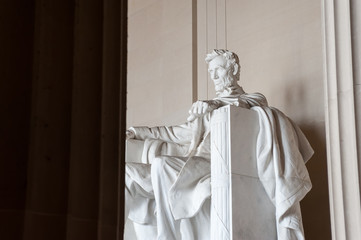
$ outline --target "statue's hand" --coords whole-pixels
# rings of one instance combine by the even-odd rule
[[[194,120],[199,117],[201,117],[207,114],[217,108],[217,104],[215,102],[211,101],[198,101],[194,103],[189,111],[190,116],[187,119],[188,122],[190,122]]]
[[[127,141],[129,139],[134,139],[135,138],[135,134],[134,131],[130,130],[126,130],[126,137]]]

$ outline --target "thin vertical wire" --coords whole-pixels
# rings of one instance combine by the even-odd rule
[[[228,37],[227,39],[228,34],[227,29],[227,0],[224,0],[225,4],[225,32],[224,30],[225,34],[225,49],[229,48],[228,47],[228,41],[227,43],[228,39],[227,41]]]
[[[198,97],[198,46],[197,27],[198,22],[197,19],[197,1],[192,1],[192,102],[193,102],[197,101]]]

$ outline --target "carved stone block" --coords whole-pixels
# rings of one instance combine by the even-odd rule
[[[275,213],[275,207],[269,199],[258,177],[256,158],[256,144],[259,128],[258,117],[257,113],[248,109],[231,106],[226,106],[212,112],[211,119],[211,178],[212,196],[211,219],[211,240],[246,239],[268,240],[277,239],[277,235]]]

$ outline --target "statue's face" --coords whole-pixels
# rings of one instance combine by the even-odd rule
[[[226,67],[227,63],[227,60],[222,56],[218,56],[213,59],[213,60],[209,62],[208,69],[210,76],[214,83],[216,92],[221,92],[225,89],[226,85],[226,78],[228,78],[230,69]]]

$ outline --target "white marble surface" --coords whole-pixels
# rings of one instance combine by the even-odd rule
[[[141,163],[142,152],[143,152],[144,141],[142,141],[134,139],[128,139],[126,142],[126,162],[136,162]],[[134,227],[134,223],[127,218],[125,219],[124,232],[124,239],[127,240],[132,240],[137,239],[137,238]]]
[[[141,163],[142,154],[144,145],[144,141],[133,139],[128,139],[126,142],[126,162],[136,162]]]
[[[361,214],[360,179],[361,172],[360,168],[360,160],[358,154],[359,149],[357,149],[360,132],[358,128],[360,120],[358,114],[358,107],[360,103],[359,92],[360,81],[358,77],[359,69],[357,56],[358,56],[360,34],[351,30],[359,25],[360,13],[361,5],[352,0],[352,9],[350,10],[350,1],[323,1],[324,23],[324,55],[325,75],[324,79],[326,96],[325,101],[326,134],[327,140],[327,153],[330,200],[332,235],[333,239],[361,239]]]
[[[277,239],[275,219],[275,209],[268,197],[258,177],[256,157],[256,142],[259,129],[258,122],[258,117],[256,113],[247,109],[231,106],[227,106],[216,110],[212,113],[211,124],[211,145],[212,153],[211,158],[212,192],[211,225],[211,239],[247,239],[268,240]]]

